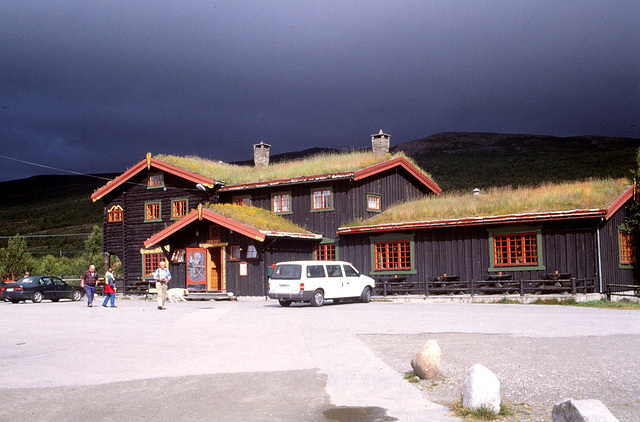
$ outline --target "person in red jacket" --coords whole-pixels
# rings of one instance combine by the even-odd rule
[[[102,304],[103,307],[107,307],[107,303],[110,298],[112,308],[118,307],[115,304],[115,279],[113,273],[113,269],[109,268],[105,275],[104,279],[105,283],[105,288],[104,290],[105,294],[105,298]]]

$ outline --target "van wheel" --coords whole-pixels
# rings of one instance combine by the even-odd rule
[[[363,291],[361,295],[361,302],[365,303],[369,303],[371,298],[371,290],[369,286],[366,286]]]
[[[311,306],[316,307],[321,307],[324,303],[324,294],[322,290],[316,290],[314,293],[310,303],[311,303]]]
[[[283,307],[288,307],[290,306],[292,302],[284,299],[279,299],[279,304]]]

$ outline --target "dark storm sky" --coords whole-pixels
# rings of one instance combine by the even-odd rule
[[[561,136],[588,135],[640,137],[640,1],[453,0],[423,1],[223,1],[50,1],[0,0],[0,154],[79,172],[121,171],[143,158],[145,153],[193,154],[228,161],[251,158],[251,144],[262,141],[272,144],[273,154],[316,146],[342,148],[368,146],[371,134],[384,128],[394,145],[444,131],[480,131],[541,134]],[[0,181],[54,172],[0,158]]]

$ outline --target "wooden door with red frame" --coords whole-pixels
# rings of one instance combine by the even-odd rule
[[[207,262],[208,273],[207,282],[207,290],[209,291],[213,290],[220,291],[222,287],[222,272],[223,270],[221,265],[222,261],[221,262],[222,248],[220,247],[215,247],[207,249]]]

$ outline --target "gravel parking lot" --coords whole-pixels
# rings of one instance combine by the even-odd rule
[[[478,361],[496,372],[502,383],[504,397],[512,403],[524,403],[515,420],[547,420],[552,402],[565,397],[601,399],[621,421],[638,419],[640,394],[637,355],[640,350],[640,312],[552,306],[402,303],[344,304],[313,308],[306,306],[279,307],[274,301],[198,302],[170,304],[167,311],[158,311],[153,301],[119,300],[117,309],[88,308],[82,303],[0,304],[2,327],[0,347],[0,420],[116,420],[259,420],[294,421],[455,420],[442,404],[457,396],[465,370]],[[422,342],[436,337],[444,354],[444,379],[435,386],[422,382],[419,386],[403,380],[403,372],[411,370],[409,361]]]

